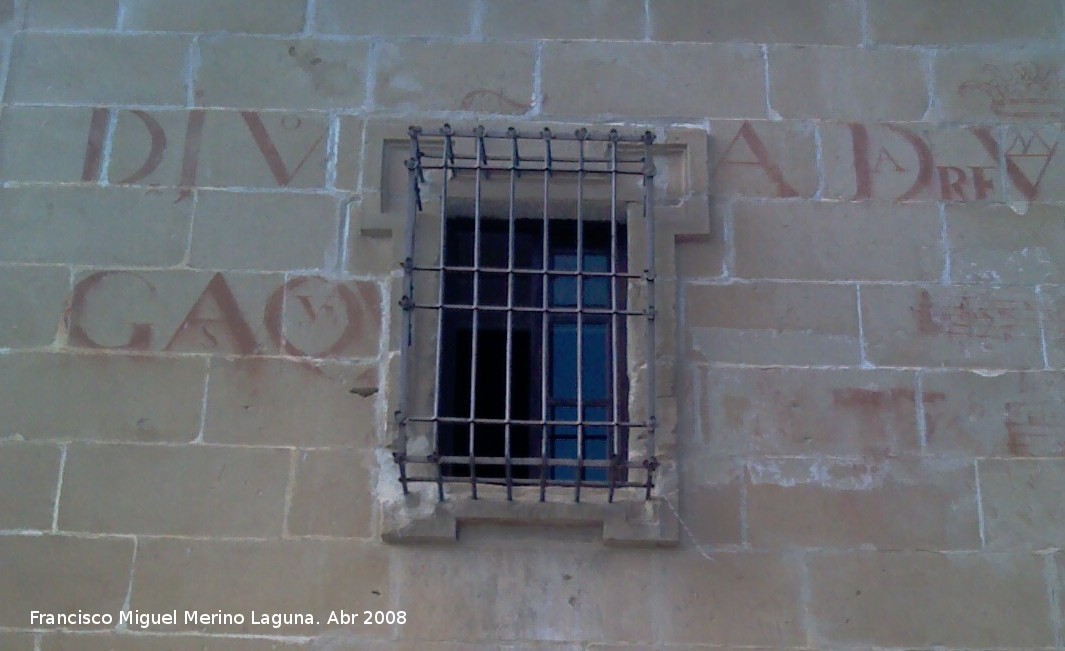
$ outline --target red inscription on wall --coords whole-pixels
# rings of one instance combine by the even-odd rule
[[[376,350],[381,310],[378,288],[371,283],[344,283],[318,277],[297,277],[273,289],[260,310],[250,310],[240,304],[224,274],[215,272],[176,327],[162,313],[133,321],[128,315],[142,313],[152,314],[151,302],[171,306],[176,300],[165,295],[145,276],[131,271],[116,270],[95,272],[79,281],[71,294],[64,320],[70,346],[83,348],[136,351],[148,350],[207,352],[247,355],[263,353],[269,343],[286,355],[313,358],[348,356],[358,343],[363,349]],[[123,298],[119,307],[96,303],[105,300],[107,290]],[[268,341],[257,335],[253,325],[262,324]]]
[[[1031,324],[1034,312],[1034,305],[1026,300],[982,295],[964,295],[954,298],[945,304],[935,304],[928,290],[922,290],[918,306],[915,310],[919,332],[923,335],[944,335],[954,337],[1009,341],[1013,339],[1018,328]]]
[[[1060,455],[1065,452],[1065,421],[1062,417],[1062,407],[1060,403],[1045,401],[1030,402],[1022,401],[1005,402],[1007,439],[1007,444],[1010,454],[1017,456],[1031,456]]]

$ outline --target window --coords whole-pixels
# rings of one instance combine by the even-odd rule
[[[567,490],[578,503],[588,491],[599,491],[611,502],[619,490],[639,489],[650,498],[656,469],[654,372],[635,388],[631,378],[638,368],[655,369],[654,340],[653,135],[592,134],[583,129],[570,133],[471,130],[461,134],[446,126],[433,133],[410,129],[409,187],[403,298],[400,433],[396,457],[405,493],[410,483],[436,483],[439,500],[447,499],[448,487],[465,489],[476,500],[486,485],[503,487],[507,499],[546,499],[548,491]],[[642,185],[642,212],[635,220],[618,200],[619,179]],[[432,357],[433,380],[413,370],[427,355]],[[644,337],[637,360],[629,337]],[[422,200],[439,201],[439,211],[427,210]]]

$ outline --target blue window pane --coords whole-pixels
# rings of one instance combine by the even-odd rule
[[[577,279],[574,277],[554,277],[551,281],[551,290],[550,305],[556,307],[575,307],[577,302]]]
[[[577,456],[577,443],[576,439],[556,439],[553,443],[551,457],[557,459],[575,459]],[[557,466],[553,468],[553,479],[572,480],[576,478],[576,466]]]
[[[576,365],[577,355],[576,326],[572,324],[556,324],[551,327],[551,381],[550,394],[553,399],[576,399],[577,378]]]
[[[608,396],[607,390],[610,373],[607,362],[607,329],[605,325],[599,324],[583,326],[582,352],[584,357],[582,372],[583,396],[584,400],[605,400]]]

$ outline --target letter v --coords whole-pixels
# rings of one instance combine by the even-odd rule
[[[318,147],[324,138],[324,135],[320,136],[311,146],[290,173],[282,160],[281,156],[267,130],[259,114],[253,111],[241,111],[241,115],[264,158],[271,172],[279,186],[287,186],[299,172],[311,155]]]

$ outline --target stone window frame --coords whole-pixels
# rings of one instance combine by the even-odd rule
[[[657,172],[655,178],[656,333],[655,368],[658,469],[652,498],[619,494],[614,502],[532,501],[497,499],[487,495],[475,500],[460,496],[438,501],[434,484],[415,484],[405,496],[400,483],[398,465],[393,458],[399,427],[394,415],[399,409],[402,310],[398,299],[403,295],[405,238],[411,120],[369,119],[364,126],[362,184],[359,199],[348,204],[355,238],[367,238],[376,247],[389,247],[394,261],[389,280],[390,292],[385,317],[389,324],[384,356],[385,418],[378,425],[378,474],[375,493],[382,540],[394,543],[455,542],[462,524],[485,523],[554,526],[602,526],[602,541],[609,545],[671,546],[679,542],[679,526],[675,508],[679,487],[677,450],[678,289],[676,259],[676,238],[710,235],[708,132],[705,128],[650,127],[657,137],[653,149]],[[539,131],[546,127],[559,134],[582,128],[598,131],[645,129],[649,127],[630,123],[580,123],[484,120],[450,120],[452,128],[472,131],[478,125],[494,130]],[[411,375],[432,376],[434,360],[416,359]],[[626,204],[627,218],[635,223],[642,219],[642,201]],[[440,207],[427,200],[421,212],[427,217]],[[631,383],[637,384],[642,370],[634,369],[630,360]],[[421,119],[422,126],[445,122]],[[641,357],[630,353],[629,360]],[[632,336],[626,344],[632,349]]]

